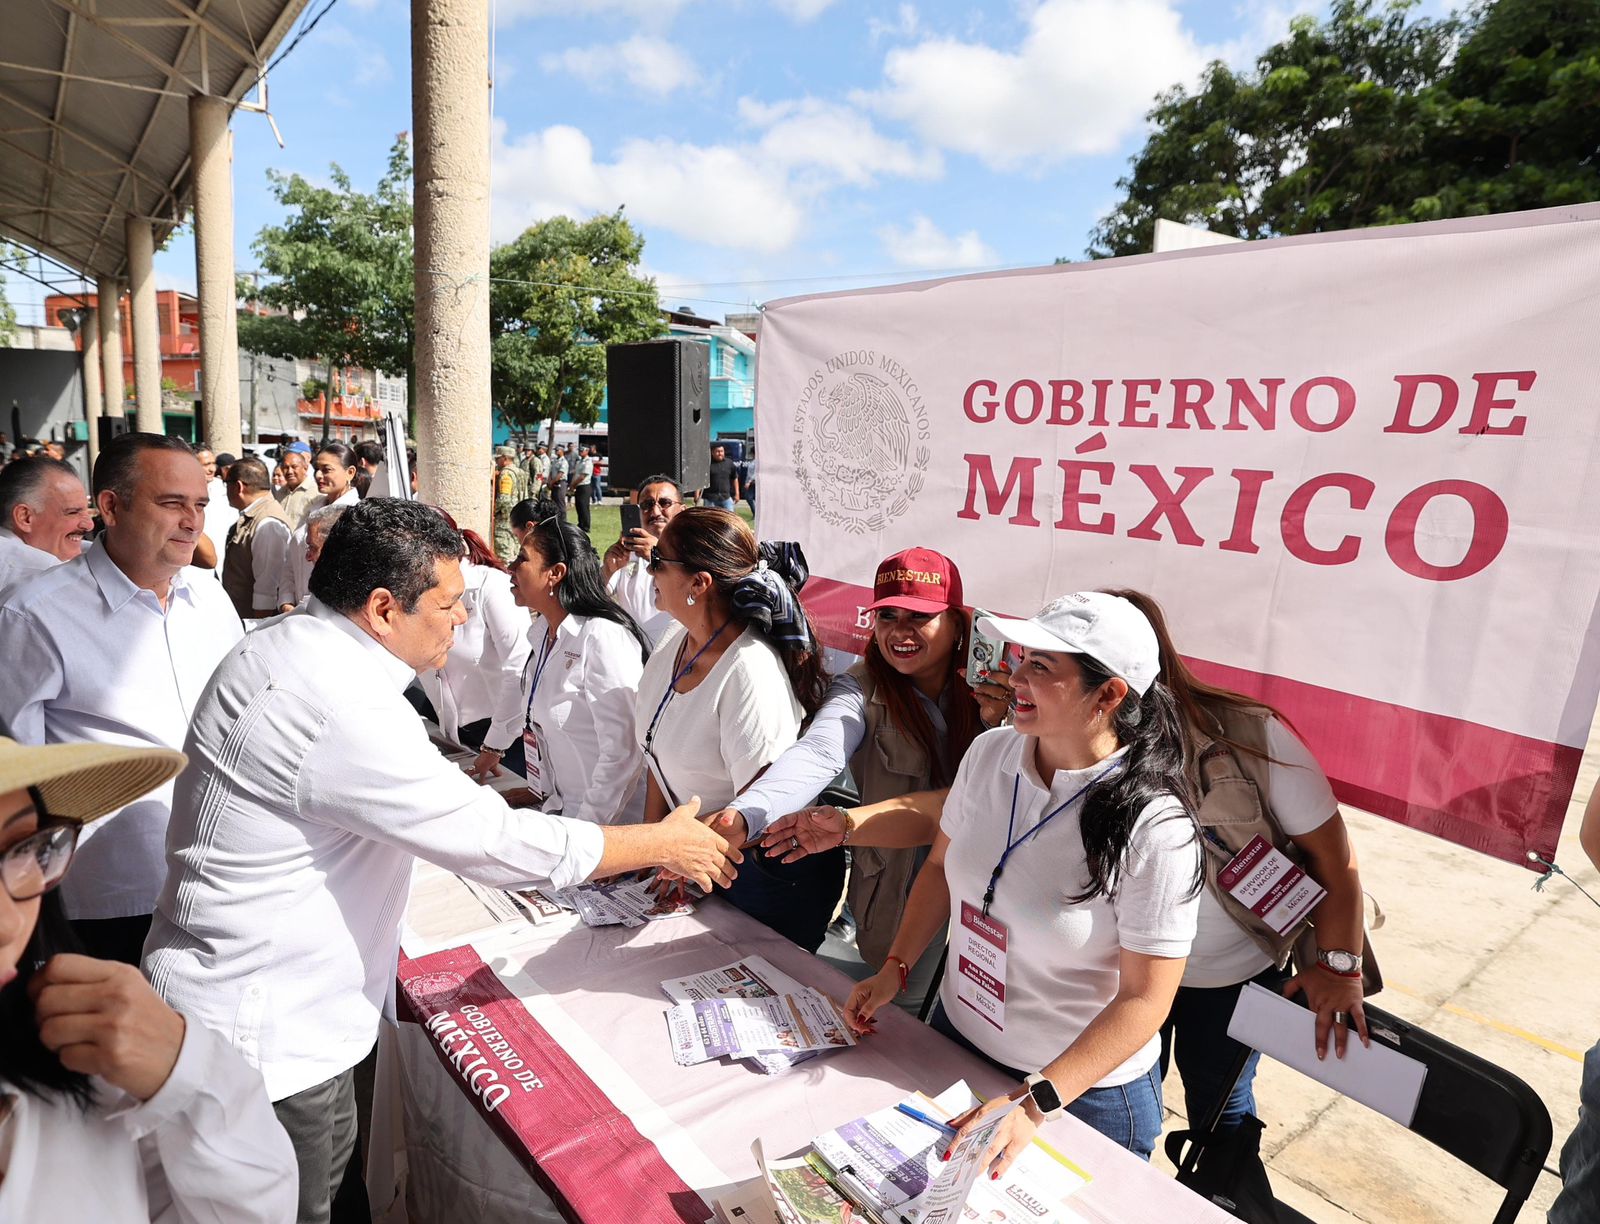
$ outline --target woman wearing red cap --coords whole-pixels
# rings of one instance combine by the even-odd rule
[[[758,837],[771,819],[807,805],[847,762],[866,805],[949,785],[970,743],[984,729],[978,704],[962,675],[971,627],[957,567],[948,557],[927,548],[910,548],[885,559],[877,568],[873,601],[865,610],[874,620],[864,659],[836,682],[807,735],[732,803],[753,835]],[[871,969],[884,965],[916,873],[927,856],[927,847],[853,846],[847,894],[863,962]],[[908,1011],[919,1010],[937,969],[940,946],[932,946],[908,971],[908,989],[896,1001]]]

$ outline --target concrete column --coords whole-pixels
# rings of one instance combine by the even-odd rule
[[[161,403],[162,366],[153,263],[153,232],[149,221],[130,215],[125,224],[134,361],[137,430],[144,432],[160,433],[164,431]]]
[[[78,328],[82,343],[82,368],[88,423],[88,453],[91,472],[99,451],[98,432],[100,419],[104,413],[98,309],[87,309]]]
[[[189,99],[189,111],[194,208],[205,445],[215,452],[241,453],[241,442],[231,164],[230,104],[223,98],[196,96]]]
[[[123,407],[125,392],[120,300],[122,287],[120,281],[113,278],[101,278],[97,281],[98,315],[104,411],[106,416],[119,417],[124,415]]]
[[[489,327],[489,183],[488,0],[412,0],[413,126],[415,133],[415,365],[420,498],[445,507],[460,524],[485,532],[490,528],[491,423]]]

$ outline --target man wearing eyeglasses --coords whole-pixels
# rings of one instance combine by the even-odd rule
[[[608,591],[621,607],[628,612],[641,627],[654,645],[670,625],[670,617],[656,607],[654,582],[646,567],[652,551],[668,523],[682,510],[684,503],[680,486],[668,475],[655,475],[646,478],[637,488],[637,499],[643,526],[626,532],[605,553],[603,563],[608,582]]]

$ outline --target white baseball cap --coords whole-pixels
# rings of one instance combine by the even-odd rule
[[[977,619],[977,632],[1031,649],[1084,654],[1094,659],[1143,697],[1157,677],[1160,668],[1159,647],[1154,630],[1144,615],[1130,601],[1095,590],[1062,596],[1048,604],[1028,620],[983,615]]]

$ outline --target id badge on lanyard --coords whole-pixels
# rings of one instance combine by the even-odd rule
[[[524,762],[524,775],[529,787],[541,803],[550,795],[552,788],[549,768],[542,755],[540,728],[535,724],[529,723],[523,730]]]
[[[1008,929],[1005,923],[984,914],[980,906],[963,899],[960,908],[960,922],[954,934],[956,998],[999,1031],[1004,1031]]]

